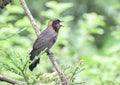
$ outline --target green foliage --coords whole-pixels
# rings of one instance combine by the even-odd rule
[[[120,83],[119,78],[120,80],[120,71],[119,73],[120,65],[119,59],[120,53],[120,29],[119,31],[120,25],[120,7],[119,0],[111,0],[107,1],[103,0],[92,0],[94,1],[86,0],[60,0],[56,1],[56,0],[52,1],[46,0],[31,0],[33,1],[26,0],[29,7],[33,15],[36,19],[37,23],[41,30],[45,29],[48,22],[50,18],[59,18],[65,22],[61,23],[65,26],[60,29],[59,35],[57,41],[51,50],[54,54],[56,59],[62,68],[65,74],[69,81],[69,85],[119,85]],[[35,33],[18,0],[13,0],[12,4],[7,5],[4,9],[0,10],[0,62],[0,74],[3,74],[18,80],[25,81],[30,84],[34,84],[35,85],[40,83],[47,85],[60,85],[60,80],[51,63],[46,55],[47,54],[39,55],[41,59],[40,63],[33,72],[29,72],[28,66],[30,62],[29,59],[29,52],[31,51],[33,43],[36,38]],[[3,84],[9,85],[6,83],[0,82],[1,85]]]

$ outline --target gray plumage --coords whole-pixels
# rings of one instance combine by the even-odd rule
[[[47,28],[40,34],[33,45],[33,49],[30,53],[30,60],[32,60],[36,57],[34,56],[38,56],[41,52],[42,51],[46,50],[44,51],[46,51],[50,49],[53,45],[55,42],[58,35],[59,28],[63,25],[60,25],[60,20],[56,19],[54,19],[50,21]],[[39,58],[37,59],[31,64],[30,64],[29,68],[31,71],[35,68],[38,63],[39,63],[40,59]]]
[[[38,37],[34,44],[33,45],[33,49],[30,54],[31,54],[30,59],[31,60],[33,60],[35,56],[38,56],[42,50],[43,51],[45,49],[50,49],[53,44],[55,43],[57,35],[57,33],[49,27],[43,31]],[[45,36],[45,34],[46,34],[46,35]]]

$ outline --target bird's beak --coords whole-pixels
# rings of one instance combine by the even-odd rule
[[[59,22],[63,22],[65,21],[61,21]]]
[[[60,24],[60,27],[64,27],[64,26]],[[60,21],[60,23],[63,22],[65,21]]]

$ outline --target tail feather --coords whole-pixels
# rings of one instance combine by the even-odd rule
[[[29,65],[29,69],[32,71],[37,65],[38,63],[39,65],[40,58],[36,59],[34,60],[34,59],[36,55],[37,56],[39,53],[39,51],[33,49],[30,53],[30,60],[32,61],[33,60],[35,61],[33,61],[34,62]]]
[[[37,65],[38,63],[39,65],[40,58],[36,59],[33,63],[29,65],[29,68],[32,72],[33,70]]]
[[[31,57],[30,55],[30,60],[33,60],[35,56],[35,53],[33,49],[30,53]]]

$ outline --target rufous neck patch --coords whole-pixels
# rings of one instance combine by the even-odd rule
[[[50,21],[49,24],[50,28],[54,30],[53,25],[53,21]]]

